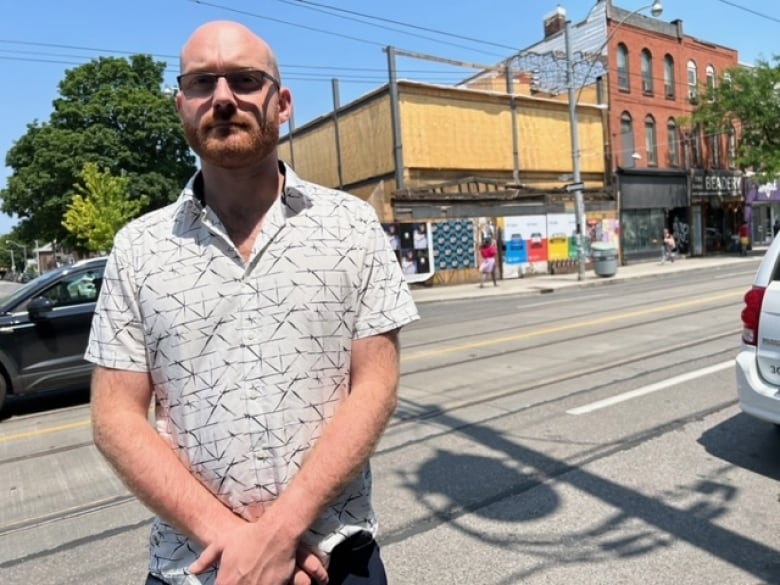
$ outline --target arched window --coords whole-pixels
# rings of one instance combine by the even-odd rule
[[[657,151],[657,141],[655,119],[649,114],[645,119],[645,140],[647,163],[650,166],[657,166],[658,162]]]
[[[652,60],[652,55],[648,49],[643,49],[641,53],[641,68],[642,88],[643,94],[653,94],[653,89]]]
[[[687,70],[688,100],[694,101],[698,98],[697,85],[697,68],[696,63],[692,60],[688,61]]]
[[[680,167],[679,139],[677,125],[674,119],[670,118],[667,123],[667,139],[668,161],[669,166],[674,167]]]
[[[728,152],[728,165],[732,168],[736,167],[737,147],[736,131],[733,125],[728,128],[728,142],[727,146]]]
[[[630,90],[629,77],[628,48],[621,42],[617,47],[617,66],[618,88],[621,90],[628,91]]]
[[[632,119],[628,112],[624,112],[621,116],[620,125],[621,134],[620,139],[622,157],[622,166],[626,168],[635,167],[635,160],[633,156],[635,152]]]
[[[664,96],[669,99],[674,99],[675,95],[675,86],[674,63],[672,56],[667,54],[664,59]]]
[[[706,82],[707,96],[710,101],[714,101],[714,94],[716,83],[715,70],[712,65],[708,65],[706,69]]]

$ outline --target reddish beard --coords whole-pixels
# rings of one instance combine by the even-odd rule
[[[240,120],[234,115],[228,120],[221,120],[214,117],[213,110],[200,120],[200,125],[187,121],[183,121],[183,127],[188,143],[203,161],[218,167],[229,169],[239,169],[254,165],[271,154],[278,144],[279,136],[279,125],[270,117],[256,117],[248,122]],[[231,125],[219,126],[219,124],[227,122]]]

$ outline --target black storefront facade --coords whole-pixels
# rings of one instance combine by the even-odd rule
[[[697,255],[736,252],[738,244],[738,231],[741,224],[746,219],[744,214],[743,175],[742,171],[716,169],[712,170],[694,169],[691,173],[691,198],[692,254]]]
[[[688,187],[688,175],[684,170],[670,169],[627,169],[619,168],[616,173],[621,233],[621,255],[624,263],[653,260],[660,260],[663,229],[667,228],[673,231],[677,240],[679,252],[684,255],[690,253],[690,227]]]

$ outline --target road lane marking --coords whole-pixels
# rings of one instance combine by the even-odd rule
[[[605,399],[565,411],[567,414],[576,415],[587,414],[594,411],[612,406],[622,402],[626,401],[674,386],[716,373],[734,366],[735,360],[731,359],[724,362],[695,371],[677,376]]]
[[[49,427],[8,435],[0,436],[0,443],[2,443],[25,438],[38,437],[47,434],[86,427],[91,424],[91,419],[86,419],[81,421],[55,426]]]
[[[627,320],[632,318],[673,311],[679,309],[688,308],[716,301],[734,298],[743,298],[744,290],[705,297],[695,298],[691,300],[664,305],[652,308],[611,315],[592,320],[569,323],[553,327],[539,329],[522,333],[467,343],[454,346],[408,354],[401,356],[401,364],[422,359],[441,356],[453,353],[488,347],[541,336]]]

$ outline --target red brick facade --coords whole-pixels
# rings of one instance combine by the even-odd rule
[[[737,51],[682,35],[676,38],[650,30],[635,28],[626,23],[620,25],[610,20],[608,24],[609,44],[609,128],[611,148],[610,164],[613,171],[618,167],[655,168],[730,168],[728,136],[707,137],[700,134],[699,149],[691,145],[690,115],[695,107],[695,100],[706,99],[707,75],[709,69],[714,75],[715,84],[719,84],[724,71],[738,66]],[[630,157],[621,128],[625,128],[629,118],[633,130],[634,150],[641,158]],[[670,156],[668,125],[672,122],[677,127],[678,140],[676,161],[673,148]],[[652,123],[655,128],[656,155],[648,151],[647,127]],[[689,64],[695,64],[697,86],[692,95],[688,80]],[[627,52],[627,75],[618,62],[621,49]],[[665,59],[671,59],[674,82],[669,85]],[[643,52],[650,57],[649,75],[643,68]],[[718,150],[713,152],[714,144]]]

